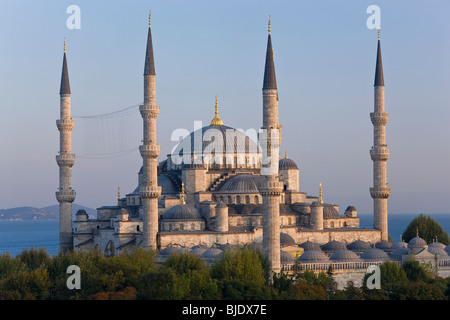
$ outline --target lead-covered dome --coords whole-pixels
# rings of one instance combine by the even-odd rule
[[[304,249],[304,251],[314,250],[318,250],[322,251],[321,247],[319,243],[312,242],[308,240],[309,241],[304,242],[298,246]]]
[[[209,125],[190,133],[189,135],[182,139],[178,145],[173,150],[172,155],[178,156],[189,155],[189,161],[193,152],[198,156],[211,155],[212,152],[224,154],[260,153],[258,145],[251,138],[241,131],[224,125]]]
[[[170,208],[164,215],[162,219],[166,221],[171,220],[203,220],[203,219],[200,215],[195,208],[193,208],[186,204],[180,204]]]
[[[279,170],[286,170],[297,169],[298,171],[298,167],[294,160],[288,158],[284,158],[279,160]]]
[[[324,203],[323,206],[323,218],[336,218],[340,217],[339,214],[339,213],[336,209],[332,204],[328,204]]]
[[[282,265],[286,265],[295,264],[295,260],[294,256],[293,256],[289,253],[285,251],[280,250],[280,262]]]
[[[287,246],[291,246],[296,245],[295,240],[289,234],[282,232],[280,234],[280,245],[283,247]]]
[[[347,245],[347,249],[354,251],[365,251],[371,248],[371,244],[369,242],[361,240],[357,240],[351,243],[352,244]]]
[[[219,193],[259,193],[258,187],[257,187],[260,177],[255,175],[249,174],[240,174],[230,178],[224,182],[222,186],[216,191]]]
[[[384,250],[377,248],[372,248],[368,250],[367,250],[361,255],[361,259],[362,259],[365,261],[384,261],[389,260],[389,258],[387,254]]]
[[[321,247],[323,251],[328,252],[334,252],[339,250],[346,249],[346,245],[342,242],[332,240],[322,246]]]
[[[347,249],[343,249],[337,251],[331,255],[330,260],[332,260],[334,262],[360,262],[361,260],[356,253]]]
[[[307,251],[306,251],[298,258],[299,262],[304,263],[316,263],[329,262],[329,258],[327,256],[323,251],[319,250],[309,250]]]

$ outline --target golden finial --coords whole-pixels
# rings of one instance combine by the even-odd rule
[[[181,204],[185,204],[185,199],[184,186],[184,182],[182,182],[182,188],[180,196],[180,202]]]
[[[287,150],[285,152],[285,159],[288,159]]]
[[[322,193],[322,183],[320,183],[319,186],[319,201],[322,205],[323,204]]]
[[[215,116],[211,121],[210,125],[223,125],[223,121],[218,117],[218,96],[216,96],[215,107]]]
[[[149,28],[151,27],[151,11],[149,11],[149,16],[148,20]]]
[[[64,37],[64,53],[66,53],[66,40]]]
[[[378,40],[380,40],[380,28],[378,28]]]
[[[270,36],[271,32],[271,25],[270,16],[269,14],[268,25],[268,33]]]
[[[120,200],[120,187],[118,187],[117,197],[118,203]]]

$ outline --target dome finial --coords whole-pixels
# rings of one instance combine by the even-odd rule
[[[149,12],[149,16],[148,21],[149,29],[151,26],[151,9]]]
[[[180,203],[182,204],[186,204],[185,201],[184,185],[184,182],[182,182],[182,188],[180,196]]]
[[[223,125],[223,121],[218,117],[218,96],[216,96],[215,99],[215,116],[211,121],[210,125]]]
[[[270,36],[271,32],[271,25],[270,16],[269,14],[268,23],[268,33]]]
[[[288,159],[287,149],[285,152],[285,159]]]
[[[319,203],[323,204],[322,193],[322,183],[320,183],[319,186]]]
[[[66,38],[64,38],[64,53],[66,53]]]
[[[378,28],[378,40],[380,40],[380,28]]]
[[[118,203],[119,205],[120,197],[120,187],[118,187],[117,197]]]

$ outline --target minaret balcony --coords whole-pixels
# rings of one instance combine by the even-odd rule
[[[144,119],[153,118],[157,118],[160,110],[160,106],[155,104],[143,104],[145,105],[140,105],[139,108],[141,115]]]
[[[385,126],[387,123],[389,117],[389,113],[381,112],[374,112],[369,114],[373,125],[380,125]]]
[[[63,119],[55,120],[59,131],[72,131],[74,126],[74,120],[70,118],[67,118]]]
[[[142,157],[143,158],[156,158],[159,156],[160,152],[160,146],[155,144],[156,145],[149,145],[146,144],[139,146],[139,150]]]
[[[371,197],[375,199],[376,198],[386,199],[390,196],[391,190],[390,188],[386,187],[372,187],[374,188],[370,188],[370,191]]]
[[[57,154],[56,159],[58,166],[65,166],[72,167],[75,161],[75,155],[73,154],[61,154],[63,155],[58,155]]]
[[[56,192],[56,197],[58,202],[72,202],[74,201],[76,196],[76,192],[72,190],[70,191],[60,191]]]
[[[163,189],[159,186],[141,186],[139,190],[140,194],[142,198],[159,198],[159,197],[161,194],[161,189]]]
[[[387,161],[389,157],[390,153],[391,152],[387,149],[371,149],[370,152],[371,159],[374,161]]]
[[[258,188],[262,196],[280,196],[284,188],[284,183],[279,181],[265,181],[263,180],[262,182],[258,184]]]

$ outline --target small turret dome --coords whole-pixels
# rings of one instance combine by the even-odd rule
[[[336,209],[332,204],[323,204],[323,217],[326,218],[336,218],[340,217],[339,214],[339,213]]]
[[[284,158],[279,160],[279,170],[290,170],[294,169],[298,170],[298,167],[296,163],[292,159]]]
[[[287,246],[296,245],[295,240],[289,234],[281,232],[280,235],[280,244],[282,247]]]
[[[280,250],[280,262],[282,265],[286,265],[295,264],[295,258],[289,253],[285,251]]]
[[[427,243],[424,239],[420,238],[417,234],[417,236],[411,239],[408,243],[408,248],[415,249],[427,248],[428,247]]]

